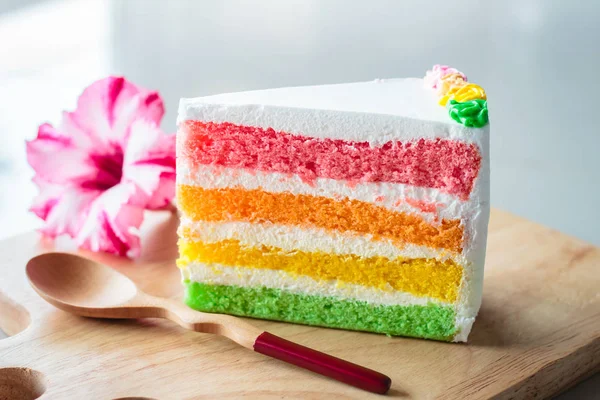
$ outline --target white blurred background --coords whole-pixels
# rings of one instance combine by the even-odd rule
[[[160,91],[168,106],[162,128],[174,132],[178,99],[224,92],[283,86],[357,81],[388,77],[421,76],[434,63],[454,65],[487,90],[492,128],[492,205],[546,225],[600,246],[600,128],[595,117],[600,113],[600,2],[595,0],[411,1],[288,0],[222,1],[169,0],[0,0],[0,204],[1,238],[35,228],[40,222],[26,211],[36,190],[30,182],[32,173],[26,162],[24,140],[34,138],[39,124],[46,121],[57,124],[62,109],[72,109],[81,90],[95,80],[111,74],[123,75],[137,84]],[[600,378],[571,391],[570,399],[600,392]]]
[[[121,74],[143,86],[160,90],[168,108],[162,127],[174,132],[178,98],[223,92],[283,86],[367,80],[387,77],[420,76],[435,62],[457,66],[488,91],[492,126],[492,204],[600,246],[600,195],[600,130],[595,117],[600,111],[600,4],[596,1],[507,0],[500,2],[462,0],[457,2],[437,1],[257,0],[253,1],[135,0],[70,0],[66,1],[0,0],[0,219],[0,238],[34,228],[39,222],[26,210],[36,189],[29,183],[31,175],[24,154],[24,140],[34,137],[38,125],[46,120],[57,124],[62,109],[72,109],[81,90],[92,81],[110,74]]]

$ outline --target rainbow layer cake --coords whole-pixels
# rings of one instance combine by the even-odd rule
[[[452,67],[436,66],[423,78],[393,79],[359,83],[286,88],[228,94],[181,100],[178,119],[177,150],[177,200],[181,215],[178,265],[182,272],[188,306],[198,310],[329,327],[450,341],[466,341],[480,306],[489,211],[489,129],[485,91]]]

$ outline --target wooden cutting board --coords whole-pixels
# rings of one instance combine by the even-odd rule
[[[280,336],[385,373],[394,380],[388,397],[413,398],[484,399],[492,397],[514,399],[552,396],[600,370],[600,249],[547,228],[495,209],[491,219],[483,305],[467,344],[452,344],[255,320],[251,322]],[[0,328],[12,336],[0,341],[0,395],[45,392],[43,399],[108,399],[128,397],[146,397],[158,399],[217,398],[369,398],[373,395],[249,351],[223,338],[186,331],[167,321],[157,320],[118,321],[88,319],[69,315],[50,306],[35,294],[26,281],[24,267],[29,258],[46,251],[66,248],[64,244],[51,243],[32,233],[0,242]],[[159,212],[143,227],[145,253],[136,263],[110,256],[85,254],[104,261],[128,276],[149,293],[162,296],[180,296],[182,291],[178,271],[174,264],[177,216]]]

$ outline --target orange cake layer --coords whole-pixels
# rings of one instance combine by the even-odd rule
[[[287,225],[296,225],[306,227],[316,227],[344,232],[351,232],[389,238],[404,243],[409,243],[436,248],[441,248],[461,253],[464,233],[460,220],[443,220],[433,224],[418,215],[392,211],[370,203],[349,199],[336,200],[332,198],[308,195],[296,195],[289,193],[273,193],[260,190],[247,190],[240,188],[207,189],[186,185],[178,185],[177,196],[179,209],[190,218],[197,221],[243,221],[260,223],[269,222]]]

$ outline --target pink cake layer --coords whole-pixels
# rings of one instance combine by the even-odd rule
[[[469,196],[481,164],[481,156],[477,147],[473,144],[447,139],[419,139],[408,142],[388,142],[378,147],[373,147],[367,142],[314,138],[250,126],[241,126],[229,123],[216,123],[187,120],[180,125],[180,132],[184,134],[182,153],[192,164],[220,166],[261,170],[260,171],[298,174],[304,180],[310,182],[319,177],[356,182],[390,182],[438,189],[466,200]]]

